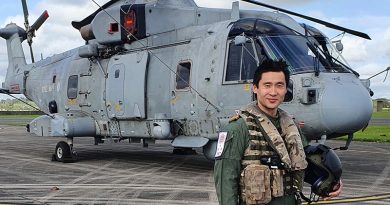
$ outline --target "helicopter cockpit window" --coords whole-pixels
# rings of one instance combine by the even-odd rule
[[[177,65],[176,83],[176,88],[177,90],[181,90],[188,89],[189,87],[190,79],[191,63],[189,62],[182,62]]]
[[[256,59],[248,57],[254,53],[248,43],[240,45],[235,45],[229,39],[229,50],[227,56],[227,67],[225,72],[224,83],[243,82],[252,78],[252,68],[256,70],[256,61],[261,62],[266,58],[275,60],[282,59],[287,62],[291,74],[308,73],[313,72],[317,73],[324,72],[353,72],[345,62],[341,55],[337,52],[328,39],[320,33],[311,33],[312,29],[307,30],[309,35],[305,36],[277,22],[267,20],[250,18],[241,19],[233,23],[228,38],[232,39],[239,35],[243,35],[253,43],[256,48]]]
[[[243,33],[247,36],[251,36],[255,33],[253,31],[255,27],[255,23],[256,19],[250,18],[246,19],[241,19],[234,23],[229,33],[229,37],[234,37],[238,35],[242,35]]]
[[[289,83],[287,86],[287,92],[284,99],[284,102],[289,102],[293,100],[293,83],[291,79],[290,78]]]
[[[333,45],[328,38],[322,35],[314,35],[309,37],[309,39],[318,51],[319,55],[326,59],[328,63],[325,67],[327,72],[350,72],[350,67],[343,57],[341,55],[336,49]]]
[[[254,49],[252,41],[245,43],[241,45],[235,45],[234,41],[229,41],[229,47],[227,63],[226,71],[225,76],[225,82],[231,81],[236,82],[247,82],[253,78],[254,73],[257,68],[257,58]]]
[[[308,36],[308,39],[313,46],[315,50],[317,50],[319,54],[323,58],[325,58],[328,62],[325,68],[327,72],[353,72],[350,66],[345,60],[339,51],[334,47],[333,42],[328,39],[322,32],[317,29],[313,27],[308,25],[302,24]]]
[[[78,75],[73,75],[68,78],[68,84],[67,95],[69,99],[75,99],[77,98],[78,88]]]
[[[310,48],[310,44],[307,39],[301,36],[295,35],[281,35],[277,36],[262,36],[258,37],[258,43],[260,43],[269,57],[272,59],[283,59],[288,63],[291,74],[299,73],[312,72],[316,70],[321,72],[326,70],[324,66],[327,63],[325,58],[318,57],[318,52]]]

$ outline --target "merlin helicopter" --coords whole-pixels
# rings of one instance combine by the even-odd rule
[[[320,20],[250,0],[244,1],[280,11],[240,10],[238,2],[233,2],[232,9],[201,8],[192,0],[111,0],[81,21],[73,21],[72,26],[79,31],[86,45],[35,62],[27,64],[21,43],[26,39],[31,48],[34,33],[48,17],[47,11],[30,27],[28,21],[27,3],[22,0],[26,30],[12,23],[0,30],[0,36],[6,40],[8,55],[8,71],[0,92],[7,94],[23,94],[47,114],[32,120],[27,127],[28,131],[37,135],[59,137],[54,154],[56,160],[65,162],[74,160],[76,155],[73,141],[74,137],[93,137],[96,145],[110,139],[127,140],[131,143],[141,143],[145,146],[158,140],[169,140],[175,149],[203,148],[204,155],[209,159],[214,158],[219,131],[240,108],[255,99],[251,90],[252,76],[258,65],[265,59],[283,59],[288,63],[291,74],[291,82],[288,86],[288,93],[281,107],[290,113],[308,139],[314,140],[325,138],[330,139],[345,135],[349,136],[348,147],[354,133],[366,127],[373,111],[368,80],[359,80],[359,74],[350,68],[340,53],[342,44],[334,45],[322,32],[311,26],[295,21],[290,15],[298,16],[350,34],[369,39],[369,35]]]

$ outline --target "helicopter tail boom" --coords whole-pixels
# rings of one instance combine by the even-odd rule
[[[26,31],[15,24],[11,23],[4,28],[0,29],[0,36],[5,39],[7,43],[8,61],[8,67],[6,76],[5,81],[2,87],[10,93],[17,94],[21,93],[22,88],[23,84],[23,74],[24,72],[23,68],[26,64],[26,61],[21,42],[26,39]]]

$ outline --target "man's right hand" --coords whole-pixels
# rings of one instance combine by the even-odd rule
[[[335,185],[333,189],[334,191],[328,194],[330,195],[327,197],[323,197],[322,200],[327,201],[325,200],[330,200],[332,198],[338,197],[341,193],[343,188],[343,184],[341,178],[339,182],[339,183]]]

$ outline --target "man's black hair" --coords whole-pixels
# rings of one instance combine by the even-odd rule
[[[256,85],[258,88],[258,84],[261,79],[263,73],[268,72],[283,72],[285,77],[286,85],[287,87],[289,83],[290,74],[287,63],[283,60],[281,59],[277,61],[272,60],[270,59],[266,59],[260,64],[254,74],[253,81],[253,85]]]

